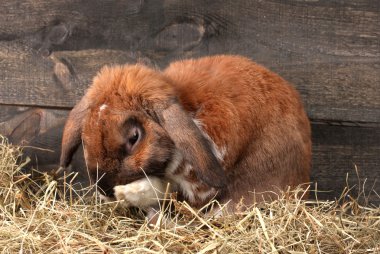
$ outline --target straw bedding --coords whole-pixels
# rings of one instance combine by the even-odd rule
[[[293,196],[302,196],[303,192],[300,188],[297,194],[286,192],[276,201],[254,205],[244,212],[237,214],[228,214],[215,218],[204,216],[201,211],[194,210],[185,203],[180,203],[173,200],[166,200],[167,206],[175,212],[161,212],[162,219],[155,225],[148,225],[142,212],[136,209],[123,209],[115,203],[101,203],[93,186],[81,189],[72,185],[73,174],[58,180],[47,174],[35,172],[31,176],[22,172],[23,164],[20,160],[21,149],[8,144],[5,138],[0,138],[0,253],[220,253],[375,253],[380,253],[380,207],[360,206],[357,200],[349,196],[350,190],[346,189],[338,201],[304,201]]]

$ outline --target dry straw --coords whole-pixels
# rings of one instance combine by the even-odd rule
[[[302,196],[302,190],[297,190],[297,195],[287,192],[275,201],[257,204],[240,214],[229,214],[216,218],[212,218],[202,215],[202,211],[195,210],[186,204],[168,200],[167,203],[174,209],[176,213],[161,213],[162,220],[154,226],[149,226],[140,211],[118,208],[116,203],[101,204],[96,196],[97,192],[90,189],[78,190],[71,185],[74,174],[58,181],[46,174],[28,175],[22,172],[23,165],[20,161],[21,149],[8,144],[5,138],[0,137],[0,253],[294,253],[380,253],[380,207],[360,206],[355,198],[346,200],[349,189],[342,194],[341,200],[331,201],[304,201],[293,196]]]

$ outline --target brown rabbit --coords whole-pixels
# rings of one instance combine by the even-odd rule
[[[246,58],[238,56],[219,55],[175,62],[162,72],[140,65],[132,65],[105,67],[99,72],[85,95],[70,113],[64,131],[62,143],[61,165],[64,169],[69,165],[73,154],[83,139],[85,157],[89,171],[94,179],[100,178],[98,185],[107,196],[114,196],[114,186],[127,185],[146,176],[168,179],[177,186],[180,196],[195,207],[202,206],[213,198],[225,203],[232,209],[242,200],[245,205],[274,195],[280,191],[309,181],[311,158],[311,148],[310,125],[299,96],[295,89],[279,76]]]

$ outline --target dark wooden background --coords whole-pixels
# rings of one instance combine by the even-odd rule
[[[9,137],[13,143],[26,145],[25,153],[31,157],[35,166],[43,170],[57,167],[62,129],[67,113],[83,94],[97,70],[105,64],[142,62],[164,68],[171,60],[223,53],[245,55],[276,72],[295,85],[302,95],[309,116],[312,122],[313,138],[313,167],[312,180],[318,183],[318,190],[330,191],[321,193],[318,197],[331,199],[339,195],[345,186],[347,173],[351,185],[359,184],[355,171],[356,166],[362,183],[366,180],[366,190],[373,188],[380,193],[380,1],[368,0],[339,1],[335,0],[187,0],[183,1],[167,0],[85,0],[81,1],[41,0],[0,1],[0,133]],[[379,203],[380,197],[374,194],[369,197],[370,202]],[[75,167],[81,167],[81,154],[78,152]]]

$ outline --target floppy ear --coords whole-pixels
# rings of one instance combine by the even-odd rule
[[[226,178],[224,170],[216,157],[212,151],[211,144],[203,135],[198,127],[187,113],[177,101],[174,101],[158,110],[158,117],[162,126],[167,132],[183,155],[186,161],[191,163],[195,171],[198,178],[208,185],[212,187],[220,188],[226,185]]]
[[[73,155],[81,143],[81,136],[83,120],[85,116],[88,109],[89,103],[87,96],[85,95],[72,110],[69,115],[65,125],[63,133],[61,150],[60,163],[60,167],[63,169],[67,168],[71,162]]]

